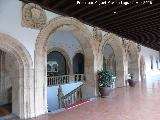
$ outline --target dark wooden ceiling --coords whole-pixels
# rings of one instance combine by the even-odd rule
[[[38,4],[45,9],[65,16],[69,16],[74,17],[85,23],[90,25],[99,27],[106,31],[112,32],[122,37],[127,38],[145,46],[152,48],[159,51],[160,49],[160,0],[151,0],[150,2],[146,0],[146,2],[142,0],[130,0],[128,5],[124,5],[127,0],[88,0],[36,0],[20,0],[26,2],[30,2]],[[89,2],[94,2],[94,4],[89,4]],[[111,2],[115,2],[112,5]],[[106,3],[109,2],[110,1],[110,3]],[[76,4],[79,3],[81,4]]]

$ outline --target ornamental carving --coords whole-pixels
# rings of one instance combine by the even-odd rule
[[[141,46],[142,45],[138,44],[137,45],[138,52],[142,51],[141,50]]]
[[[96,40],[100,42],[101,42],[102,38],[102,32],[99,28],[95,27],[93,29],[93,35]]]
[[[22,26],[31,28],[36,29],[40,29],[46,24],[47,18],[44,10],[38,5],[31,3],[27,3],[29,4],[24,4],[22,7]]]
[[[132,44],[132,42],[124,38],[122,38],[122,44],[124,48],[126,53],[127,53]]]

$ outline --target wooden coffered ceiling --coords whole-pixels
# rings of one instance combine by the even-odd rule
[[[160,49],[160,1],[158,0],[150,0],[152,1],[146,0],[130,0],[128,6],[126,0],[76,0],[20,0],[27,3],[30,2],[35,3],[48,10],[65,16],[69,16],[74,17],[85,23],[90,25],[99,27],[106,31],[112,32],[122,37],[127,38],[145,46],[152,48],[159,51]]]

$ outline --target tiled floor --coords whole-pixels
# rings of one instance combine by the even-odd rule
[[[107,98],[98,98],[98,99],[75,108],[71,109],[67,111],[55,114],[50,114],[35,118],[31,120],[160,120],[160,81],[154,81],[153,83],[148,85],[144,83],[142,84],[137,84],[135,88],[126,87],[122,88],[119,88],[112,92],[112,94]]]
[[[13,105],[9,104],[4,105],[0,106],[0,117],[7,115],[11,113],[11,108],[12,110],[11,106]]]

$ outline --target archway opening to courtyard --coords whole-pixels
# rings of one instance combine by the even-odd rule
[[[96,95],[96,84],[94,70],[94,59],[92,47],[90,41],[92,38],[92,36],[87,28],[81,23],[77,20],[72,18],[64,17],[60,17],[52,20],[41,30],[38,36],[36,44],[35,57],[35,76],[36,94],[36,98],[39,102],[37,103],[35,108],[36,114],[37,115],[43,114],[48,112],[49,111],[54,111],[51,109],[51,105],[49,105],[49,88],[54,85],[57,85],[58,97],[58,104],[57,106],[53,105],[54,109],[61,108],[65,106],[67,104],[72,104],[72,100],[76,98],[76,102],[93,97]],[[67,70],[66,75],[59,76],[47,77],[47,57],[48,51],[53,50],[62,53],[66,61]],[[81,51],[84,55],[84,74],[73,74],[73,56],[80,51]],[[84,83],[84,84],[77,87],[72,91],[70,93],[64,92],[65,90],[63,86],[67,84],[70,85],[73,83],[78,83],[80,82]],[[72,40],[65,37],[64,38],[65,35],[66,34],[77,40],[69,41]],[[55,36],[60,36],[64,37],[63,40]],[[57,93],[53,93],[53,89],[51,93],[55,95],[53,96],[57,96]],[[66,87],[66,89],[73,87],[73,85],[71,86]],[[51,97],[51,99],[52,103],[55,102]],[[65,95],[70,96],[66,99]],[[78,46],[74,46],[77,44],[78,42]],[[54,66],[58,66],[60,65],[56,65]],[[57,64],[59,63],[54,63]],[[76,94],[71,94],[74,93]]]
[[[67,75],[69,71],[69,69],[67,65],[66,64],[66,60],[62,53],[61,53],[57,51],[52,51],[48,53],[47,58],[47,76],[50,76],[48,77],[52,76],[56,76]]]
[[[11,114],[12,112],[12,86],[17,82],[19,75],[19,74],[18,67],[19,69],[18,63],[15,57],[15,56],[9,54],[9,53],[2,50],[0,50],[0,117]],[[15,96],[17,96],[15,92],[13,90],[13,100]],[[15,91],[15,88],[14,89]]]
[[[113,76],[116,76],[116,64],[115,55],[112,47],[108,44],[106,44],[106,45],[103,52],[103,70],[110,70],[111,71]]]
[[[68,31],[69,27],[68,26],[58,28],[55,32],[50,35],[48,42],[47,67],[47,72],[48,86],[47,93],[48,99],[47,97],[48,107],[48,111],[53,111],[63,107],[66,107],[68,104],[73,104],[78,101],[71,98],[70,97],[74,95],[72,95],[67,98],[67,105],[65,105],[64,100],[63,102],[62,97],[68,97],[66,94],[73,94],[74,91],[83,83],[81,78],[84,76],[84,59],[82,54],[76,54],[77,51],[82,51],[83,53],[83,50],[78,40],[77,39],[69,29]],[[74,68],[75,66],[76,73],[72,72]],[[68,101],[71,101],[71,103],[68,103]],[[75,59],[71,59],[75,57]],[[76,97],[77,96],[73,97],[76,98]]]
[[[33,117],[34,111],[32,108],[34,107],[34,97],[29,93],[33,93],[34,89],[31,86],[33,81],[33,77],[31,76],[31,72],[33,68],[33,66],[30,54],[28,52],[25,48],[21,43],[10,36],[2,33],[0,33],[0,82],[0,117],[3,113],[3,115],[7,115],[11,113],[12,113],[22,119],[26,118]],[[33,101],[30,100],[32,99]]]
[[[127,54],[128,66],[128,74],[131,75],[132,74],[133,75],[133,79],[136,81],[139,81],[140,79],[140,71],[139,67],[140,69],[139,64],[139,55],[137,47],[134,43],[131,43],[128,48],[127,50]]]
[[[125,75],[124,58],[125,56],[123,48],[121,41],[118,36],[115,35],[111,33],[110,34],[106,34],[103,38],[99,48],[102,55],[102,58],[101,59],[103,60],[102,65],[104,69],[111,69],[113,74],[114,75],[116,76],[115,87],[123,87],[125,84]]]

